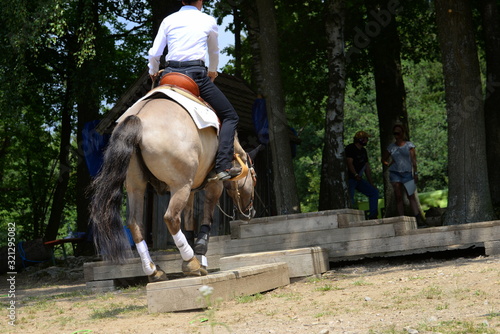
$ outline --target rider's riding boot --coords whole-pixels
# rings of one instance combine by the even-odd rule
[[[241,173],[242,169],[241,167],[234,166],[230,168],[218,173],[217,175],[217,179],[222,180],[227,180],[234,177],[238,176]]]

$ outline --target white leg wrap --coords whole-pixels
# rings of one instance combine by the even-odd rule
[[[185,236],[180,229],[179,232],[173,236],[174,241],[178,249],[180,250],[181,256],[184,261],[188,261],[192,259],[194,256],[194,252],[190,245],[189,245]]]
[[[151,258],[148,249],[146,242],[144,240],[139,243],[136,244],[136,247],[141,259],[143,270],[147,276],[154,274],[156,270],[156,267]]]

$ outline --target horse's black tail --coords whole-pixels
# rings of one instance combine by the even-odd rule
[[[141,120],[136,116],[129,116],[115,128],[109,142],[104,154],[104,159],[101,171],[91,184],[92,196],[90,208],[90,215],[95,245],[100,252],[104,259],[119,263],[132,256],[130,244],[126,235],[121,217],[121,212],[123,197],[123,185],[126,178],[127,171],[132,154],[137,147],[142,137],[142,129]]]

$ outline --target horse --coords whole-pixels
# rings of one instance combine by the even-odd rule
[[[91,184],[92,197],[90,207],[90,216],[94,234],[94,242],[104,259],[116,263],[123,263],[125,259],[132,256],[130,243],[125,235],[120,212],[123,202],[123,185],[125,185],[129,204],[128,226],[141,259],[143,271],[148,276],[150,283],[168,279],[164,271],[152,261],[142,234],[144,195],[149,181],[158,193],[169,191],[171,195],[168,207],[163,217],[169,231],[182,257],[182,272],[187,276],[198,276],[207,275],[207,267],[198,258],[203,258],[208,248],[209,232],[215,208],[224,188],[232,199],[238,215],[237,219],[250,220],[254,215],[253,201],[256,178],[252,160],[258,149],[248,153],[241,147],[236,133],[234,151],[243,170],[242,175],[226,181],[210,180],[209,176],[215,174],[213,170],[218,143],[217,129],[210,127],[199,129],[188,112],[174,100],[163,97],[156,98],[152,97],[143,101],[137,113],[120,118],[112,133],[104,155],[101,170]],[[201,227],[195,242],[194,231],[193,206],[195,190],[205,189],[205,194]],[[183,213],[186,236],[181,229],[181,214]],[[187,241],[186,234],[192,239]]]

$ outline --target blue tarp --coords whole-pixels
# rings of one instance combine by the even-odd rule
[[[269,144],[269,128],[267,114],[266,103],[265,99],[261,98],[257,98],[254,102],[252,109],[252,116],[254,127],[258,137],[259,142],[262,144]]]
[[[99,172],[103,162],[103,153],[106,146],[109,140],[110,135],[102,135],[95,130],[95,128],[100,121],[98,120],[94,120],[85,124],[82,134],[83,141],[82,146],[84,156],[89,172],[92,177],[95,177]]]

